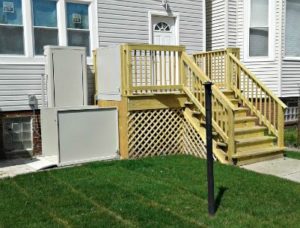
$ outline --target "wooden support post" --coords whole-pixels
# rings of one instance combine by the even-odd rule
[[[277,119],[278,123],[278,147],[284,147],[284,114],[285,110],[279,103],[278,106],[278,121]]]
[[[234,112],[233,110],[229,110],[228,115],[228,148],[227,146],[228,161],[232,163],[232,157],[236,152],[235,140],[234,127],[235,123],[234,122],[235,117],[234,116]]]
[[[232,76],[233,78],[232,71],[232,67],[229,54],[232,53],[232,50],[228,48],[227,50],[226,48],[226,67],[225,71],[226,69],[225,78],[226,88],[230,90],[232,87],[231,82],[232,84]]]

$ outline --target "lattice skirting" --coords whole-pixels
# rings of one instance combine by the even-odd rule
[[[197,132],[194,129],[184,118],[182,109],[161,109],[157,110],[147,110],[130,112],[128,115],[128,133],[129,155],[130,158],[139,158],[149,156],[169,155],[180,154],[189,154],[204,158],[206,157],[205,148],[204,144]]]

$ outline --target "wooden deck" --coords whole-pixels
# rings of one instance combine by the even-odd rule
[[[161,46],[153,45],[129,44],[121,46],[122,60],[122,100],[118,102],[114,101],[98,101],[99,106],[119,106],[120,141],[121,153],[122,158],[135,158],[146,156],[180,153],[190,153],[198,156],[205,157],[205,106],[204,83],[211,80],[214,84],[212,88],[213,122],[214,136],[213,147],[215,158],[223,163],[238,164],[244,164],[275,157],[282,156],[284,147],[284,113],[286,106],[239,61],[239,50],[232,48],[213,52],[199,53],[189,57],[183,46]]]

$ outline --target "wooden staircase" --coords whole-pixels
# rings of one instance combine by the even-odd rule
[[[236,114],[234,120],[234,142],[236,146],[236,152],[231,157],[227,156],[230,154],[227,143],[224,143],[215,130],[213,133],[213,147],[216,158],[222,163],[231,163],[237,165],[242,165],[256,162],[271,159],[278,158],[283,156],[284,147],[279,147],[277,144],[277,137],[268,133],[268,128],[262,124],[259,124],[258,117],[250,114],[250,109],[244,106],[243,105],[241,100],[234,98],[234,91],[230,90],[222,90],[224,94],[228,99],[236,108]],[[192,122],[194,127],[203,138],[205,138],[205,116],[200,113],[192,101],[187,101],[185,104],[185,118]]]
[[[184,116],[199,134],[205,143],[206,138],[205,119],[205,102],[204,83],[209,81],[213,82],[212,91],[212,100],[213,152],[216,159],[223,163],[241,165],[283,156],[284,144],[284,118],[285,104],[277,97],[242,64],[239,59],[239,50],[231,48],[223,50],[195,54],[192,58],[185,51],[184,46],[164,46],[150,45],[131,44],[122,46],[122,96],[135,96],[159,94],[185,94],[187,98],[184,107]]]

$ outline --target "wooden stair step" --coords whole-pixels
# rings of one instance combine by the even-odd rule
[[[197,111],[192,111],[192,114],[195,115],[201,115],[201,112]]]
[[[251,150],[243,152],[239,152],[233,155],[232,154],[232,158],[238,158],[236,159],[247,157],[257,156],[262,155],[272,154],[273,153],[280,152],[284,151],[284,148],[278,147],[270,147],[266,148],[259,149],[253,150]]]
[[[228,146],[227,143],[221,142],[217,142],[217,145],[220,147],[227,147]]]
[[[255,144],[271,142],[275,141],[278,138],[271,136],[263,136],[261,137],[253,137],[245,139],[241,139],[237,140],[236,141],[237,146],[245,146]]]
[[[258,118],[255,116],[246,116],[244,117],[239,117],[234,119],[235,123],[239,123],[252,121],[256,121]]]
[[[235,131],[236,134],[250,133],[264,131],[268,128],[264,126],[252,126],[254,127],[242,128],[236,128]]]
[[[185,101],[184,105],[187,106],[193,105],[194,103],[190,101]]]

